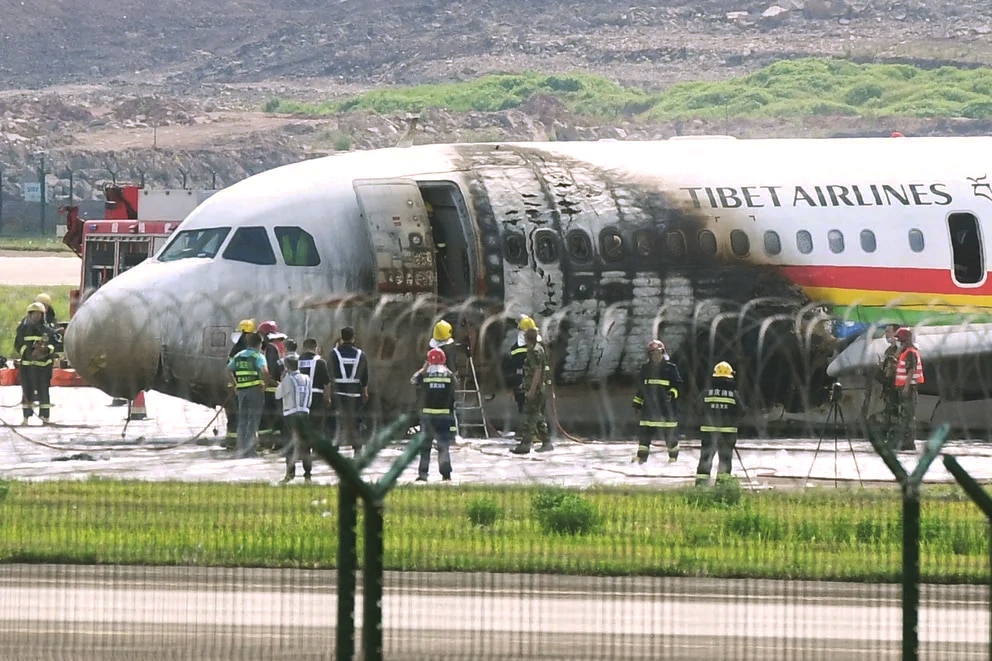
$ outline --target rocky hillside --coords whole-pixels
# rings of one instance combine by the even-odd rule
[[[622,83],[658,90],[681,80],[718,79],[750,71],[782,58],[823,55],[882,62],[908,62],[924,66],[989,64],[992,60],[992,18],[985,5],[973,0],[674,0],[664,3],[599,0],[555,0],[540,3],[518,0],[270,0],[159,0],[153,4],[142,0],[22,0],[0,4],[0,162],[3,168],[2,192],[9,198],[20,197],[23,181],[34,179],[40,152],[45,152],[53,186],[65,185],[68,170],[76,172],[77,193],[89,198],[102,179],[148,177],[152,185],[231,183],[247,174],[314,154],[394,144],[405,129],[403,117],[355,114],[317,120],[261,113],[263,102],[273,96],[309,101],[359,92],[375,86],[468,79],[496,71],[595,72]],[[567,115],[551,101],[537,100],[526,109],[494,113],[427,113],[416,141],[507,139],[565,139],[662,137],[685,131],[716,131],[748,136],[886,133],[892,127],[883,122],[858,119],[743,122],[688,126],[621,124],[601,127]],[[914,121],[899,125],[904,132],[945,133],[987,131],[981,123]]]

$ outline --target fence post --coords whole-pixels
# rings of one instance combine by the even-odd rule
[[[992,660],[992,499],[972,477],[964,470],[952,455],[943,455],[943,464],[968,495],[982,511],[986,517],[989,524],[989,546],[990,576],[989,580],[990,600],[990,639],[988,651],[990,660]]]
[[[924,475],[937,456],[947,437],[950,425],[944,424],[934,431],[913,472],[908,474],[893,451],[883,439],[869,434],[869,441],[891,471],[902,488],[903,504],[902,603],[902,657],[903,661],[917,661],[919,657],[918,640],[919,587],[920,577],[920,487]]]
[[[354,630],[354,613],[357,583],[356,577],[357,567],[357,494],[353,487],[341,478],[339,485],[338,516],[339,516],[337,561],[338,565],[338,595],[337,610],[336,659],[353,659],[355,651]]]

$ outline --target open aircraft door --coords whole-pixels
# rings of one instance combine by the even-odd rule
[[[437,272],[431,228],[423,198],[415,181],[400,179],[396,180],[355,180],[354,187],[362,214],[368,225],[376,258],[378,293],[436,293]]]

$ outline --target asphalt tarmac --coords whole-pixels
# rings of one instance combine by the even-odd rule
[[[504,574],[387,572],[385,579],[384,650],[385,659],[757,659],[899,659],[902,634],[898,587],[838,583],[626,577],[610,578]],[[162,567],[3,565],[0,574],[0,659],[325,659],[335,657],[336,573],[329,571]],[[985,588],[953,586],[924,586],[919,630],[921,659],[987,659],[988,613]],[[356,623],[357,639],[362,625],[360,615]]]

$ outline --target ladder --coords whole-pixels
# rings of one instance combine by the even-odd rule
[[[464,388],[455,389],[455,422],[458,434],[463,437],[489,438],[489,429],[471,349],[466,345],[468,372],[465,379]],[[481,434],[466,433],[470,430],[478,430],[481,429]]]

